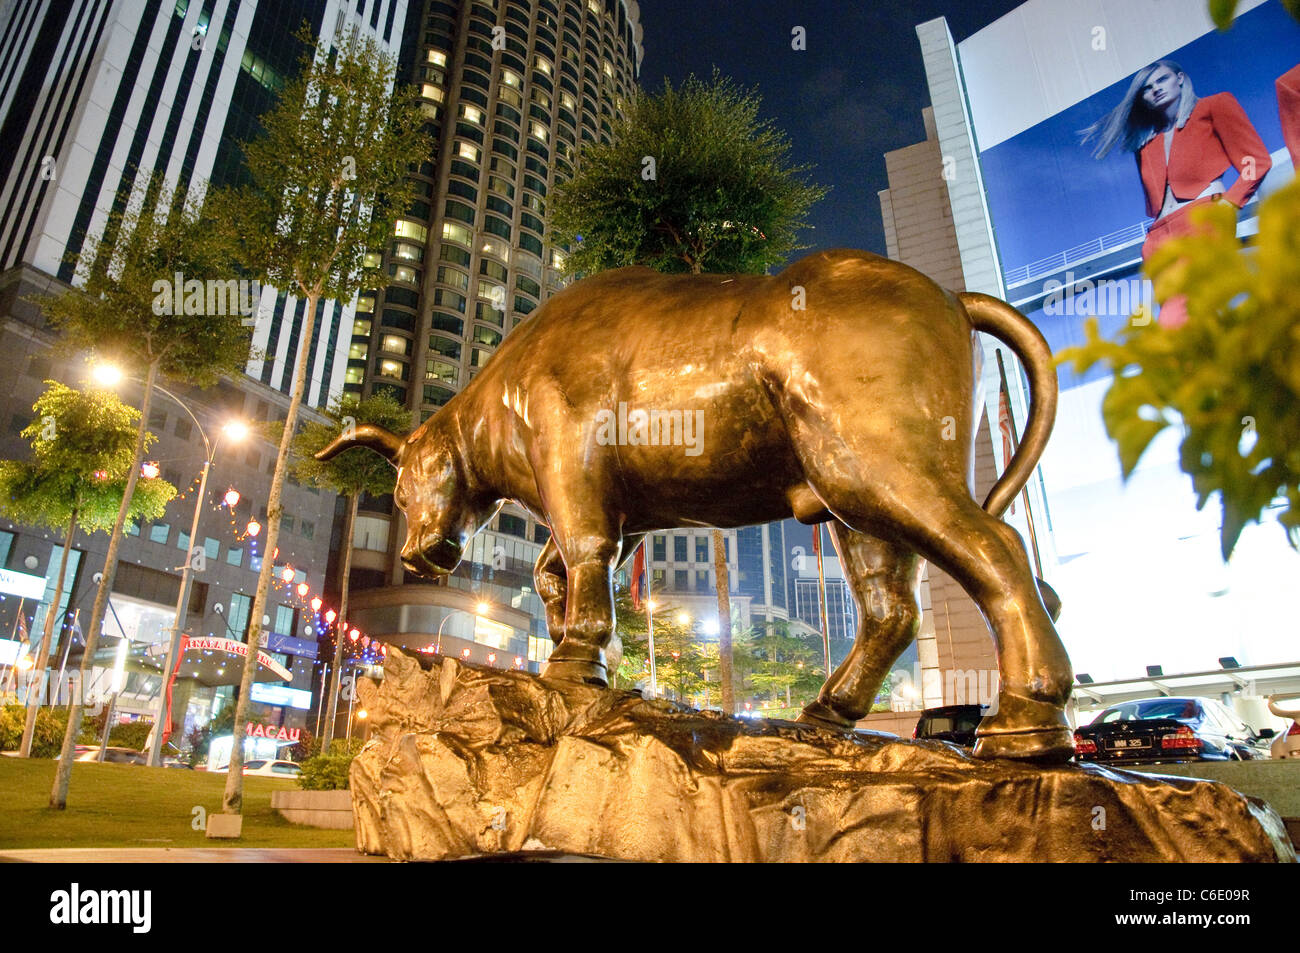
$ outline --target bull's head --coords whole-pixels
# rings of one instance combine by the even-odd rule
[[[430,420],[409,437],[402,437],[376,425],[358,425],[314,454],[318,460],[326,461],[353,447],[364,447],[381,455],[398,469],[394,500],[405,514],[408,528],[407,538],[401,552],[402,563],[408,571],[430,577],[447,574],[455,569],[468,542],[482,523],[481,507],[469,485],[461,454],[450,439],[438,430],[428,427],[435,421]]]

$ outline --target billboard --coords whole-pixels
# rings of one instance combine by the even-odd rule
[[[1300,143],[1300,25],[1274,0],[1243,2],[1231,30],[1215,31],[1200,0],[1032,0],[958,47],[985,194],[1007,297],[1036,322],[1055,351],[1082,342],[1085,320],[1096,316],[1104,336],[1112,336],[1151,295],[1141,262],[1165,238],[1188,231],[1188,211],[1201,204],[1225,200],[1239,207],[1239,236],[1254,233],[1259,200],[1294,177],[1295,144]],[[1167,430],[1148,450],[1130,481],[1121,480],[1116,452],[1102,424],[1101,405],[1110,377],[1098,367],[1080,376],[1063,366],[1057,427],[1041,467],[1048,512],[1038,515],[1038,534],[1049,541],[1057,563],[1049,578],[1066,604],[1059,627],[1077,668],[1098,680],[1140,676],[1143,664],[1161,664],[1167,672],[1213,669],[1219,657],[1233,655],[1247,665],[1295,660],[1299,599],[1292,584],[1300,562],[1272,521],[1246,531],[1229,566],[1219,558],[1217,501],[1198,512],[1190,481],[1178,468],[1179,434]],[[1174,326],[1185,319],[1174,302],[1156,317]]]

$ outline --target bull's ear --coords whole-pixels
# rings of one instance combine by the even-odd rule
[[[380,426],[368,424],[356,425],[350,432],[342,435],[313,455],[320,461],[327,461],[353,447],[365,447],[378,453],[395,466],[399,465],[404,438]]]

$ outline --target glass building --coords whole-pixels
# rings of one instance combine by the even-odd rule
[[[435,150],[412,174],[418,196],[385,247],[373,251],[389,283],[361,294],[348,348],[343,389],[363,397],[386,391],[411,410],[417,423],[426,420],[476,375],[504,338],[565,283],[560,273],[565,251],[550,242],[545,226],[548,197],[555,184],[570,176],[582,142],[607,142],[622,104],[635,88],[641,54],[638,4],[616,0],[481,0],[477,2],[411,1],[404,26],[398,76],[418,87]],[[532,568],[549,531],[520,509],[509,506],[476,539],[455,573],[442,586],[405,574],[398,557],[404,530],[391,498],[362,499],[352,574],[358,619],[383,638],[416,647],[417,640],[480,662],[535,667],[549,654],[541,603],[532,589]],[[483,621],[511,627],[508,650],[483,637]]]

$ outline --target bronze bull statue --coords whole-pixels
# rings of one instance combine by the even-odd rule
[[[886,673],[918,632],[919,582],[925,558],[949,572],[977,602],[992,629],[1002,679],[997,709],[979,725],[976,756],[1065,761],[1074,749],[1063,709],[1073,682],[1070,663],[1042,601],[1019,534],[998,518],[1028,480],[1052,429],[1058,390],[1049,347],[1037,329],[1013,307],[989,295],[949,293],[910,267],[862,251],[836,250],[811,255],[774,276],[664,275],[638,266],[610,271],[576,282],[547,301],[533,317],[513,331],[474,380],[410,436],[361,425],[317,454],[323,461],[355,445],[378,451],[398,468],[395,499],[409,523],[401,560],[409,571],[429,577],[452,572],[469,540],[510,499],[549,525],[552,534],[534,567],[554,647],[543,676],[606,685],[605,650],[613,629],[612,574],[647,532],[690,525],[729,528],[794,517],[808,524],[828,520],[862,619],[853,648],[799,720],[846,729],[866,713]],[[981,509],[972,498],[977,350],[975,330],[1003,340],[1025,363],[1033,399],[1022,445]]]

